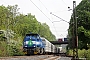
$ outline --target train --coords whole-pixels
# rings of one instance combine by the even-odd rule
[[[26,34],[25,38],[24,36],[23,45],[23,50],[24,54],[28,55],[37,54],[52,54],[59,53],[60,52],[60,48],[57,47],[46,39],[46,38],[40,36],[39,34],[35,33],[28,33],[30,34]]]

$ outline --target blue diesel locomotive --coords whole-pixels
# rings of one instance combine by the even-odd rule
[[[43,43],[41,38],[40,38],[39,34],[29,33],[31,34],[26,34],[25,38],[24,36],[23,45],[23,49],[25,50],[23,50],[26,55],[35,54],[43,54],[44,52],[44,47],[45,47],[44,43]]]

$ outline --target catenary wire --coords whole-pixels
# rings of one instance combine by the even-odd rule
[[[39,0],[45,8],[46,10],[50,12],[44,4]]]
[[[62,20],[59,21],[63,20],[61,21],[63,21],[68,23],[70,23],[65,20],[59,17],[51,12],[50,14],[51,14],[56,17]]]
[[[37,5],[33,3],[34,2],[30,0],[40,11],[52,22],[49,17],[46,16],[44,12],[42,12],[42,10],[36,6]]]
[[[41,3],[49,13],[50,13],[50,12],[44,4],[39,0]],[[52,23],[54,28],[56,32],[56,35],[60,35],[57,33],[57,31],[53,22]]]
[[[68,23],[70,22],[68,22],[63,19],[59,17],[54,14],[52,14],[53,13],[49,11],[41,1],[39,0],[46,9],[46,10],[50,12],[50,15],[51,14],[57,17],[57,18],[62,19],[59,21],[64,21]],[[67,4],[62,0],[65,4],[67,7]],[[53,23],[53,22],[52,21],[52,23]]]
[[[53,23],[51,20],[49,19],[51,18],[49,18],[44,14],[40,8],[39,8],[30,0],[41,12]],[[58,35],[55,27],[54,24],[53,25],[55,30],[57,35]],[[48,10],[48,9],[47,8],[47,10]]]
[[[66,1],[62,0],[63,3],[68,7],[68,5],[64,2]]]
[[[41,12],[53,23],[52,21],[51,21],[49,17],[46,16],[44,12],[42,12],[42,11],[37,5],[33,3],[34,2],[30,0]],[[63,21],[67,22],[68,24],[68,22],[57,16],[55,16]],[[51,13],[50,14],[52,13],[47,9],[43,3],[39,0],[43,5],[46,9],[47,10]],[[54,23],[53,26],[55,30],[57,35],[58,35],[57,31],[54,25]]]

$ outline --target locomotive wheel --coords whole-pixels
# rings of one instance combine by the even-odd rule
[[[40,54],[43,54],[44,50],[42,47],[40,50]]]
[[[45,49],[43,47],[43,54],[45,54]]]

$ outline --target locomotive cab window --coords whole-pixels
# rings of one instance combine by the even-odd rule
[[[35,38],[40,39],[39,35],[37,34],[26,34],[27,37],[31,37]]]

